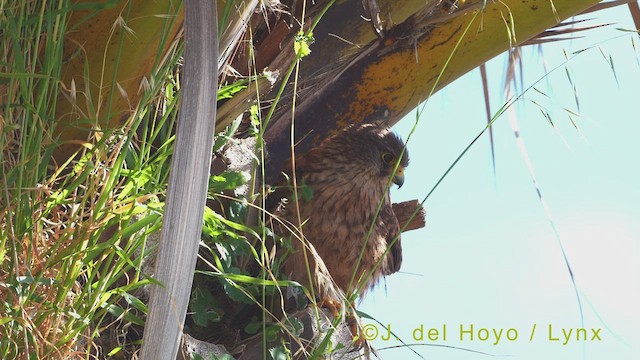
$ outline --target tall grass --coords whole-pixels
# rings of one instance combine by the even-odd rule
[[[151,276],[153,268],[145,255],[153,251],[156,242],[147,240],[160,231],[164,196],[166,189],[180,94],[181,43],[169,44],[169,55],[159,56],[142,100],[120,128],[110,129],[95,128],[86,142],[67,159],[57,163],[53,156],[60,143],[55,134],[59,119],[55,107],[67,96],[84,89],[72,89],[60,79],[65,60],[63,49],[70,14],[75,8],[71,1],[33,1],[0,3],[0,40],[3,46],[0,67],[0,194],[0,359],[136,357],[146,313],[146,286],[155,283]],[[249,202],[232,200],[219,214],[208,208],[205,216],[205,249],[210,248],[214,265],[207,272],[223,285],[222,291],[212,296],[221,301],[260,303],[261,288],[282,286],[276,281],[247,275],[238,268],[240,259],[265,257],[253,242],[264,231],[243,224]],[[236,173],[226,173],[211,180],[211,200],[217,204],[219,193],[236,188],[245,181]],[[246,80],[223,88],[219,97],[230,96],[246,85]],[[215,144],[218,150],[230,139],[239,124],[235,123]],[[211,308],[199,308],[196,296],[191,316],[196,320]],[[103,93],[119,96],[119,89],[107,89]],[[194,293],[207,293],[207,289],[195,289]],[[91,64],[85,64],[85,76]],[[99,5],[95,5],[94,14],[100,10]]]
[[[163,193],[165,189],[177,101],[177,82],[168,75],[178,61],[179,49],[174,47],[167,60],[156,68],[140,107],[118,131],[93,133],[87,144],[62,163],[56,163],[52,156],[59,143],[53,134],[56,127],[56,106],[62,95],[61,71],[64,61],[63,46],[68,16],[73,6],[70,1],[19,1],[0,4],[0,40],[2,44],[2,62],[0,68],[0,200],[0,358],[85,358],[101,356],[101,352],[117,353],[121,348],[98,349],[95,340],[107,333],[106,327],[123,322],[142,325],[145,306],[136,296],[136,291],[152,281],[140,269],[147,236],[160,228]]]

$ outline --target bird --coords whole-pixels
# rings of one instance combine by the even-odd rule
[[[374,124],[355,124],[326,139],[313,149],[296,157],[284,167],[283,178],[270,198],[279,200],[272,213],[279,219],[279,226],[274,226],[274,232],[291,238],[290,250],[284,261],[283,271],[290,279],[298,282],[314,292],[316,298],[333,305],[353,296],[360,299],[384,277],[399,271],[402,261],[400,226],[392,208],[389,189],[393,182],[400,187],[404,184],[404,172],[409,163],[409,156],[404,143],[399,136],[387,128]]]

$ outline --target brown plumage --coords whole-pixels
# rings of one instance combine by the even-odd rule
[[[354,126],[324,141],[318,146],[307,153],[296,158],[295,171],[298,192],[298,204],[296,208],[291,167],[286,170],[289,179],[279,186],[271,199],[287,198],[286,203],[281,201],[274,213],[290,225],[286,230],[284,226],[276,226],[274,230],[284,236],[290,236],[294,251],[287,256],[283,269],[292,279],[308,286],[311,279],[316,297],[338,299],[356,292],[361,296],[382,277],[398,271],[402,260],[400,241],[400,227],[391,206],[388,187],[393,182],[402,186],[404,169],[408,164],[408,155],[400,138],[386,129],[369,124]],[[301,232],[292,231],[292,227],[301,228]],[[312,276],[310,280],[308,267]]]

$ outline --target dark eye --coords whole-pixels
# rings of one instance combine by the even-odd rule
[[[388,153],[383,153],[381,156],[382,160],[386,163],[388,164],[392,164],[395,162],[395,158],[392,154]]]

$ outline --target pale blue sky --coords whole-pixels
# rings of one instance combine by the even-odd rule
[[[548,96],[530,90],[515,106],[518,126],[546,202],[573,269],[582,300],[587,341],[571,341],[565,346],[561,329],[582,328],[577,300],[557,239],[537,195],[506,114],[494,124],[497,172],[494,178],[489,142],[486,135],[470,150],[427,201],[427,228],[403,234],[404,262],[400,273],[392,276],[367,297],[360,308],[390,327],[408,343],[437,344],[433,346],[418,345],[411,348],[427,359],[485,359],[491,356],[441,346],[454,346],[516,360],[543,359],[638,359],[640,354],[640,221],[640,140],[640,119],[638,108],[640,101],[640,50],[633,49],[632,36],[640,49],[640,38],[614,29],[634,27],[626,7],[590,15],[602,23],[617,23],[607,29],[592,30],[582,39],[544,46],[542,56],[533,46],[524,50],[524,88],[532,84],[548,70],[564,62],[564,54],[595,46],[567,64],[578,93],[580,112],[576,107],[573,91],[563,66],[535,87]],[[412,162],[406,172],[405,187],[392,193],[393,200],[423,199],[453,161],[487,123],[479,71],[475,70],[430,98],[409,147]],[[504,55],[488,63],[492,107],[494,112],[505,102],[502,91],[506,60]],[[461,323],[464,327],[505,329],[497,346],[493,333],[487,341],[459,337]],[[383,359],[420,359],[409,349],[380,350]],[[416,117],[415,111],[393,128],[406,139]],[[447,340],[426,341],[427,329],[441,328],[447,326]],[[380,325],[376,348],[401,345],[397,340],[381,341],[384,332]],[[412,331],[423,324],[425,341],[413,341]],[[516,341],[506,341],[506,331],[512,327],[519,332]],[[581,115],[574,117],[578,130],[572,125],[564,107]],[[550,114],[555,126],[550,125],[535,102]],[[611,56],[620,85],[606,59]],[[600,341],[592,341],[593,329],[599,329]],[[529,341],[533,324],[537,324],[533,339]]]

